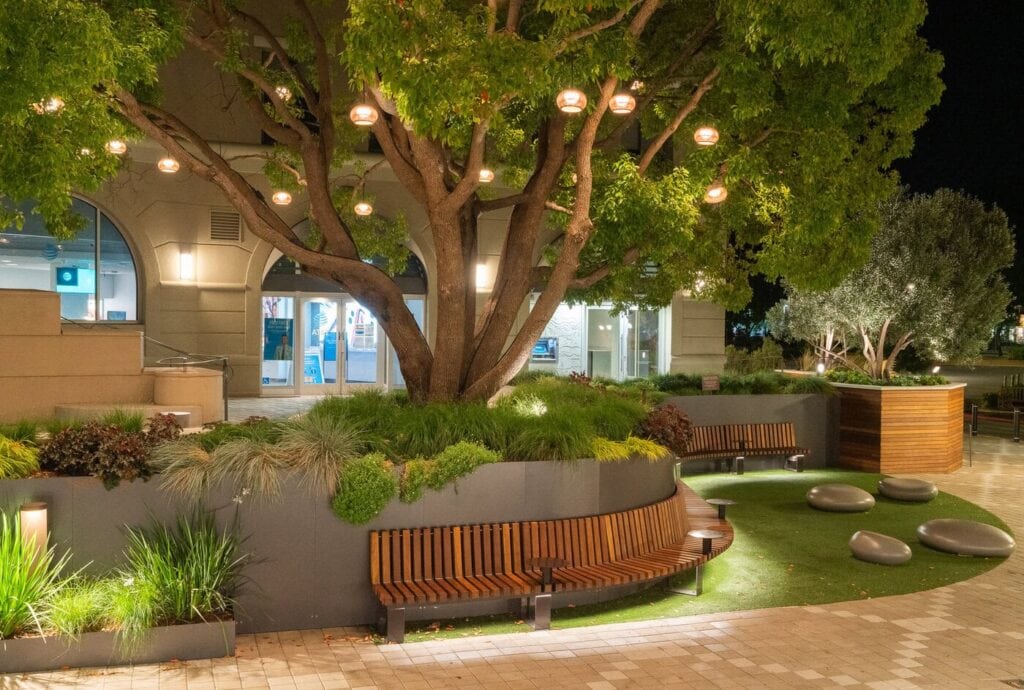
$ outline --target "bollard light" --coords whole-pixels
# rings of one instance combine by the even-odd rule
[[[816,366],[816,371],[818,375],[821,375],[825,373],[826,367],[824,362],[818,362]]]
[[[38,552],[46,551],[47,545],[47,517],[48,511],[46,502],[26,502],[20,508],[20,527],[23,544],[28,548],[33,548]]]

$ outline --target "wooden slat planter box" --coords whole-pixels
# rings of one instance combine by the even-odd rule
[[[884,473],[947,473],[959,469],[962,464],[964,384],[910,387],[884,387],[834,383],[840,392],[840,465],[847,468]]]
[[[235,655],[235,621],[216,621],[208,623],[176,625],[153,628],[131,654],[125,653],[113,632],[84,633],[78,640],[56,637],[31,637],[0,641],[0,673],[22,673],[83,667],[166,662],[174,659],[181,660],[216,658]]]

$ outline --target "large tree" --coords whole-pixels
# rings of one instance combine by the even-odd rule
[[[299,262],[308,273],[335,281],[373,312],[394,345],[408,388],[415,399],[486,398],[518,371],[558,304],[567,298],[661,307],[679,287],[702,287],[704,295],[735,306],[746,301],[751,270],[813,286],[828,283],[850,257],[865,255],[876,220],[877,203],[895,188],[890,163],[911,150],[912,134],[941,93],[941,60],[916,33],[926,13],[923,0],[835,3],[822,0],[483,0],[356,0],[340,16],[339,3],[295,0],[7,0],[0,5],[0,196],[7,221],[18,223],[18,204],[32,198],[54,233],[72,232],[68,192],[95,187],[118,172],[118,159],[102,150],[111,137],[149,137],[180,161],[184,169],[217,185],[256,235]],[[371,128],[395,176],[427,214],[436,257],[438,333],[431,348],[388,272],[362,259],[388,252],[394,234],[351,213],[351,199],[332,174],[349,160],[360,133],[348,120],[354,103],[370,103],[380,116]],[[190,125],[189,113],[169,111],[160,105],[160,69],[184,48],[199,52],[231,78],[225,80],[276,144],[265,151],[268,178],[304,192],[315,233],[299,238],[243,175]],[[479,219],[486,214],[504,220],[507,231],[493,290],[477,315],[475,281]],[[578,115],[557,109],[556,93],[571,85],[586,92],[589,103]],[[722,135],[716,146],[696,146],[692,134],[697,125],[714,125]],[[612,97],[629,92],[637,105],[627,116],[610,113]],[[713,206],[702,201],[710,184],[725,185],[729,199]],[[500,193],[481,184],[479,174],[485,166],[499,170]],[[537,296],[528,318],[518,318],[530,294]],[[623,145],[624,135],[641,141],[637,151]]]
[[[948,362],[971,361],[985,348],[1012,297],[1003,274],[1015,257],[1013,235],[1004,212],[964,193],[941,189],[931,195],[900,195],[883,205],[880,232],[874,237],[868,261],[847,275],[840,284],[828,291],[811,291],[789,286],[787,299],[771,310],[770,323],[776,335],[809,341],[828,364],[837,361],[859,369],[876,379],[888,379],[899,354],[912,344],[921,355]],[[866,363],[862,366],[846,356],[848,348],[858,348]]]

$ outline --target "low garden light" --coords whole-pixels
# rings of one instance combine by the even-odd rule
[[[354,205],[354,210],[355,214],[359,216],[370,216],[373,212],[373,205],[366,201],[360,201]]]
[[[487,184],[493,182],[495,178],[495,174],[494,171],[488,168],[482,168],[479,173],[478,179],[481,184]]]
[[[940,365],[937,365],[932,368],[931,372],[934,376],[935,375],[939,374],[941,367]]]
[[[826,366],[824,362],[819,361],[816,366],[816,371],[818,375],[823,375],[826,370]]]
[[[369,127],[376,123],[379,117],[377,109],[368,104],[356,104],[350,111],[350,120],[356,125]]]
[[[19,513],[21,537],[26,547],[34,548],[38,552],[46,551],[48,536],[48,510],[46,502],[27,502],[21,505]]]
[[[703,199],[705,203],[714,204],[720,203],[726,199],[728,193],[725,186],[716,182],[709,186],[707,189]]]
[[[180,165],[177,160],[168,156],[163,158],[157,163],[157,167],[161,172],[171,174],[178,172],[180,168]]]
[[[581,90],[574,88],[567,88],[560,91],[556,98],[556,106],[563,112],[570,114],[576,114],[582,112],[588,103],[586,95]]]
[[[124,141],[117,139],[112,139],[105,144],[105,150],[109,153],[115,155],[124,155],[127,151],[127,145]]]
[[[272,201],[275,205],[286,206],[292,203],[292,195],[286,191],[280,190],[275,192],[274,192],[271,198]]]
[[[703,126],[694,131],[694,140],[698,146],[711,146],[717,143],[719,139],[719,132],[713,127],[707,126]]]
[[[630,93],[616,93],[612,98],[609,106],[612,113],[618,115],[626,115],[632,112],[636,106],[636,100]]]

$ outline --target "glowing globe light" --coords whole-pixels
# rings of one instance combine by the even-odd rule
[[[373,212],[373,206],[369,202],[361,201],[355,204],[354,209],[355,214],[359,216],[370,216]]]
[[[626,115],[632,112],[636,106],[636,100],[630,93],[620,93],[614,95],[610,102],[610,109],[613,114],[620,115]]]
[[[107,142],[104,149],[109,153],[115,155],[122,155],[127,152],[127,145],[123,140],[114,139]]]
[[[281,190],[273,193],[271,199],[274,204],[284,206],[289,205],[292,201],[292,196],[289,192]]]
[[[713,127],[705,126],[697,129],[694,134],[694,141],[700,146],[713,146],[719,139],[719,132]]]
[[[495,178],[495,174],[493,170],[486,168],[482,168],[479,173],[478,179],[480,183],[485,184],[492,182]]]
[[[178,161],[171,157],[164,157],[157,164],[158,169],[162,172],[170,174],[176,173],[180,168]]]
[[[581,91],[574,88],[568,88],[563,90],[556,96],[556,106],[563,112],[570,114],[581,113],[587,104],[587,96]]]
[[[356,126],[372,126],[378,120],[379,116],[377,110],[373,106],[366,104],[356,104],[350,111],[350,119]]]
[[[282,85],[278,85],[280,86],[275,87],[275,92],[278,97],[283,101],[287,102],[291,100],[293,95],[289,87]]]
[[[704,200],[706,203],[715,204],[720,203],[727,198],[727,191],[726,187],[718,183],[715,183],[708,187],[704,196]]]

